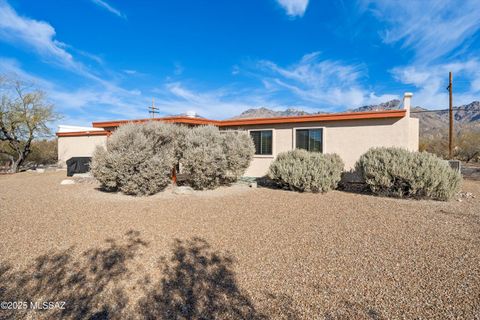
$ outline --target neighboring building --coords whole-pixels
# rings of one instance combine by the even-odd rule
[[[249,132],[255,144],[256,153],[252,162],[245,175],[258,177],[265,175],[270,164],[278,153],[298,148],[325,153],[336,153],[345,161],[346,170],[352,169],[359,157],[371,147],[400,147],[417,151],[419,139],[419,120],[410,117],[411,93],[405,93],[402,109],[383,111],[353,112],[284,117],[219,120],[212,120],[187,116],[179,116],[149,119],[93,122],[93,128],[69,127],[61,126],[58,134],[58,157],[61,165],[65,165],[66,160],[75,156],[91,156],[97,145],[104,146],[109,135],[120,125],[131,122],[138,123],[149,121],[159,121],[190,125],[212,125],[217,126],[222,130],[245,130]]]

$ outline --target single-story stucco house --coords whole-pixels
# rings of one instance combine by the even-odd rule
[[[257,177],[265,175],[271,163],[279,153],[297,148],[326,153],[337,153],[345,163],[346,170],[352,169],[359,157],[371,147],[400,147],[417,152],[419,143],[419,123],[418,119],[410,117],[411,93],[404,93],[403,107],[395,110],[388,110],[361,112],[351,112],[268,118],[248,118],[224,120],[211,120],[203,118],[184,116],[177,116],[149,119],[127,120],[99,122],[93,122],[93,127],[83,127],[61,126],[58,133],[58,157],[60,166],[65,166],[66,161],[72,157],[90,157],[97,146],[105,146],[107,139],[115,129],[123,124],[131,122],[138,123],[149,121],[161,121],[189,125],[212,125],[217,126],[222,130],[247,130],[254,141],[256,150],[254,159],[244,175]]]

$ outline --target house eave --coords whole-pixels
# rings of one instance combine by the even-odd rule
[[[202,118],[183,117],[170,117],[143,119],[110,121],[100,122],[93,122],[92,125],[95,128],[115,128],[121,125],[129,123],[144,123],[150,121],[156,121],[192,125],[212,125],[220,127],[230,127],[248,125],[278,124],[335,121],[341,121],[367,119],[396,118],[403,118],[406,114],[406,109],[400,109],[398,110],[375,111],[361,112],[351,112],[327,114],[310,115],[266,118],[252,118],[221,120],[214,120]]]

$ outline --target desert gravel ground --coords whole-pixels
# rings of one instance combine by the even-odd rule
[[[59,185],[66,172],[48,172],[0,176],[0,300],[24,302],[65,302],[63,310],[60,303],[49,310],[33,310],[34,306],[29,304],[26,310],[0,310],[0,318],[146,319],[204,319],[480,319],[480,181],[464,181],[463,191],[472,194],[447,203],[434,201],[393,199],[336,191],[325,194],[302,194],[288,191],[238,186],[187,195],[177,195],[167,192],[147,198],[136,198],[97,190],[95,183],[86,181],[72,185]]]

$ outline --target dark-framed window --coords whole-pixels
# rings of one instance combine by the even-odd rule
[[[308,151],[315,152],[323,152],[323,128],[315,128],[313,129],[296,129],[295,145],[297,149],[304,149]]]
[[[250,135],[254,143],[255,147],[255,154],[258,155],[271,155],[273,154],[272,149],[273,151],[273,130],[252,130],[251,132],[250,130]]]

